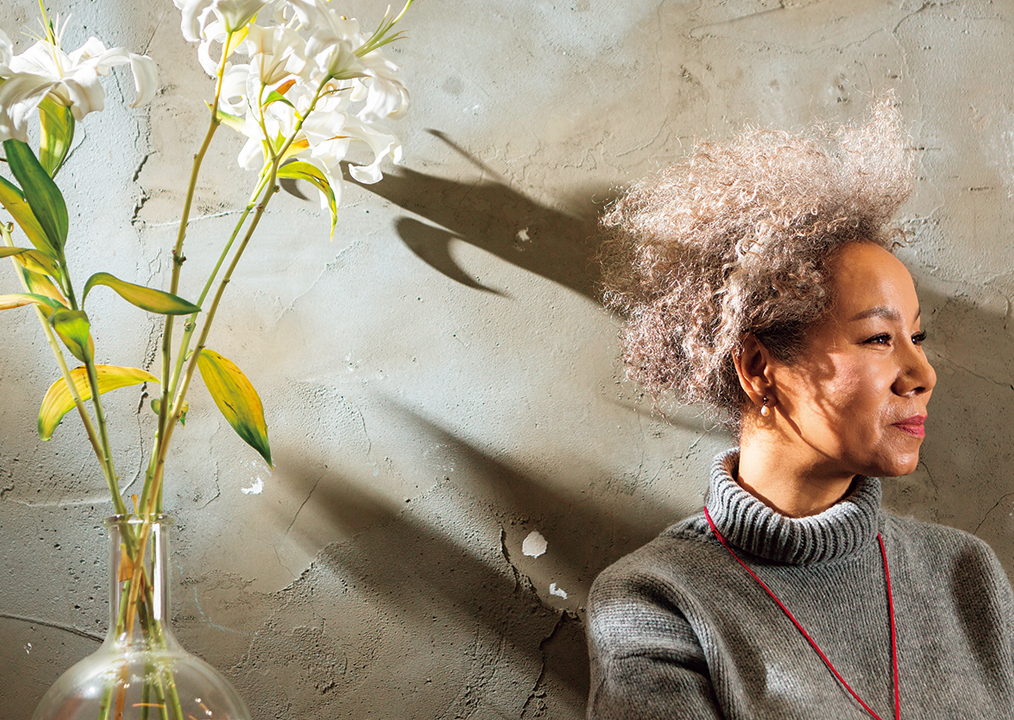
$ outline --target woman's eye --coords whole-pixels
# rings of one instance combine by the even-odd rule
[[[921,345],[925,341],[927,337],[927,333],[924,331],[920,331],[912,336],[912,342],[916,345]]]
[[[865,340],[863,344],[880,345],[885,345],[889,344],[891,339],[889,334],[880,334]]]

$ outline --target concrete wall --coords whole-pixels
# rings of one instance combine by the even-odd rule
[[[918,188],[903,215],[917,242],[902,254],[919,281],[930,355],[939,373],[923,461],[915,476],[887,483],[887,502],[896,510],[974,531],[993,544],[1009,571],[1014,569],[1014,484],[1008,471],[1014,429],[1010,314],[1014,175],[1013,6],[987,0],[944,2],[861,0],[741,0],[692,2],[576,0],[419,0],[403,22],[410,36],[391,53],[403,65],[415,105],[397,127],[406,147],[406,167],[369,190],[349,185],[334,244],[313,192],[299,187],[273,205],[209,344],[242,366],[264,397],[277,469],[270,472],[220,418],[203,388],[192,393],[190,419],[170,459],[166,503],[176,518],[174,615],[182,642],[228,674],[258,718],[578,718],[588,686],[581,613],[594,574],[700,505],[711,455],[730,441],[687,410],[664,422],[651,413],[617,368],[614,320],[595,301],[594,217],[615,190],[677,157],[699,136],[726,137],[746,123],[787,127],[861,117],[872,93],[894,87],[918,148]],[[26,720],[44,689],[73,661],[94,649],[106,623],[103,517],[110,509],[100,475],[72,416],[45,445],[34,434],[37,405],[56,374],[32,312],[0,314],[0,718]],[[146,283],[163,271],[208,87],[169,2],[61,0],[51,10],[73,14],[65,44],[75,48],[88,32],[156,57],[164,88],[148,111],[124,110],[133,90],[122,74],[109,82],[109,110],[87,119],[63,179],[72,217],[72,256],[86,274],[99,269]],[[233,163],[241,142],[223,132],[214,147],[187,253],[192,264],[225,233],[250,188]],[[112,299],[95,329],[100,358],[122,364],[150,365],[156,345],[156,325]],[[109,396],[118,464],[127,482],[142,471],[139,439],[152,429],[136,391]],[[35,23],[35,0],[3,0],[0,25],[24,47],[20,29]],[[348,10],[372,27],[386,3],[358,0]],[[522,543],[535,530],[549,543],[545,555],[525,556]],[[3,270],[0,292],[17,291],[13,275]]]

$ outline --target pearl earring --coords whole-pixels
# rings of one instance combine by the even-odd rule
[[[770,414],[770,409],[767,405],[768,401],[767,395],[762,398],[762,406],[760,412],[763,417],[768,417]]]

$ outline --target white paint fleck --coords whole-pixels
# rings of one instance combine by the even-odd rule
[[[556,583],[550,583],[549,589],[550,595],[561,597],[563,599],[568,599],[568,594],[565,590],[557,587]]]
[[[246,488],[241,488],[241,492],[244,494],[253,494],[258,495],[262,493],[264,487],[264,483],[262,479],[258,477],[254,481],[250,487]]]
[[[548,542],[537,530],[533,530],[524,540],[522,546],[522,551],[524,555],[531,557],[538,557],[546,553]]]
[[[25,646],[26,654],[30,654],[32,647],[32,645],[29,641]]]

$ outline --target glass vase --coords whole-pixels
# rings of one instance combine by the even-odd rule
[[[251,720],[244,703],[228,682],[207,663],[184,650],[172,633],[170,608],[168,531],[172,520],[163,516],[150,520],[135,517],[113,516],[104,521],[110,537],[110,621],[108,634],[98,650],[69,669],[47,690],[33,716],[33,720]]]

